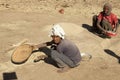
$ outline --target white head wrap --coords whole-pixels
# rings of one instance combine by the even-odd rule
[[[50,31],[49,36],[56,35],[62,38],[63,40],[64,38],[65,32],[64,31],[60,25],[58,24],[54,25],[53,25],[52,29]]]

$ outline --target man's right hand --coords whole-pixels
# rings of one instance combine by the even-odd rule
[[[37,45],[30,45],[33,47],[33,51],[34,50],[38,49]]]

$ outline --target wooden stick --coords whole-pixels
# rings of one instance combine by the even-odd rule
[[[19,46],[29,41],[27,40],[29,39],[25,39],[20,42],[16,44],[14,44],[8,49],[3,52],[10,52],[8,51],[12,50],[18,46]]]

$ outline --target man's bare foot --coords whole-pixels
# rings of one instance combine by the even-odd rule
[[[64,68],[60,68],[60,69],[56,71],[59,73],[61,73],[66,72],[72,68],[68,67],[62,67]]]
[[[40,55],[42,56],[38,56],[35,60],[34,58],[34,62],[39,62],[37,61],[43,60],[48,56],[45,55]]]

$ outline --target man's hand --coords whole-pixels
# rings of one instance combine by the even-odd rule
[[[105,36],[107,32],[108,31],[104,30],[103,29],[102,34],[105,34]]]
[[[30,45],[33,47],[33,51],[34,50],[38,49],[38,46],[36,45]]]
[[[46,43],[40,43],[42,44],[34,45],[33,44],[34,49],[43,48],[41,47],[46,47],[47,46]]]

